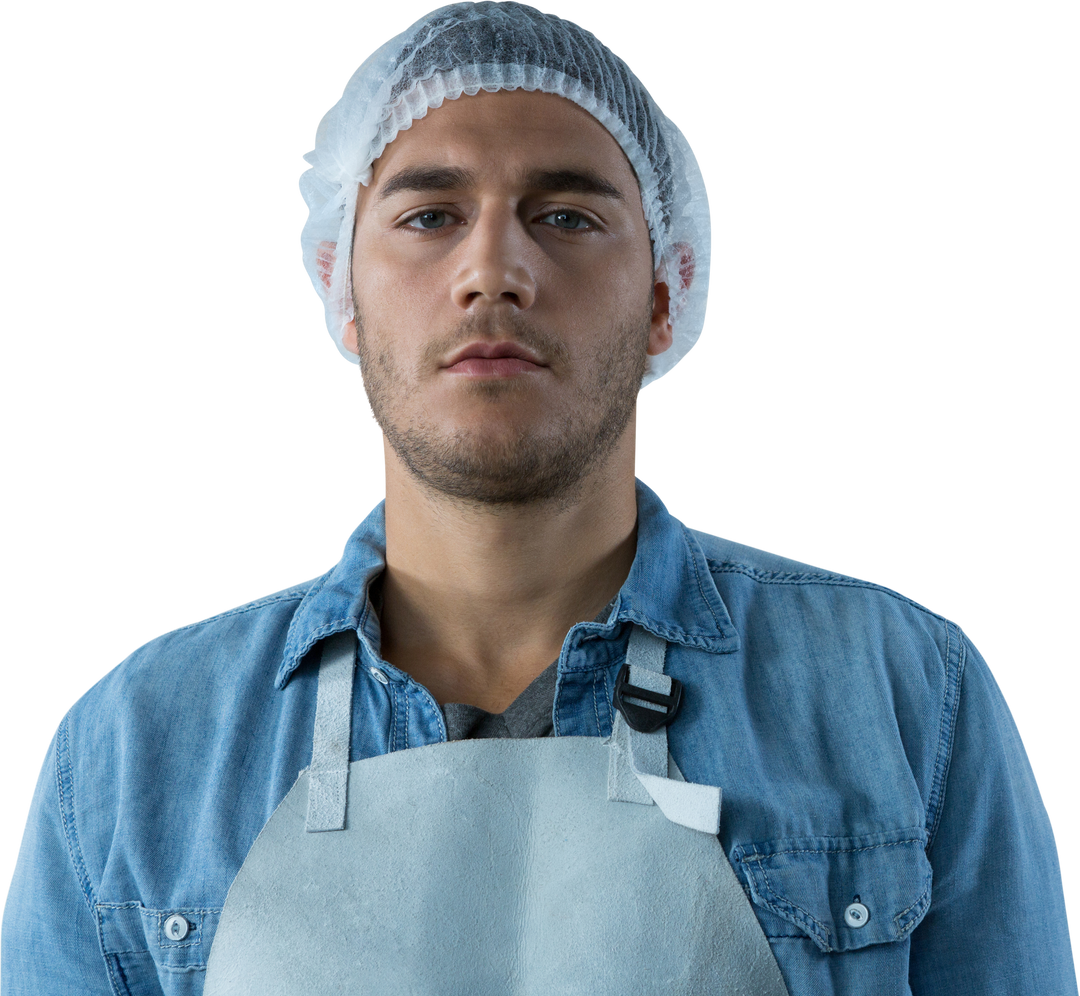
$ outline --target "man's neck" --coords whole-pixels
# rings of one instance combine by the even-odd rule
[[[633,471],[633,429],[624,445],[617,446],[604,465],[585,480],[572,503],[489,508],[447,500],[422,487],[390,451],[387,456],[386,571],[382,580],[382,656],[427,687],[439,703],[464,702],[499,713],[557,656],[569,627],[592,618],[614,597],[628,575],[636,549],[636,504]]]

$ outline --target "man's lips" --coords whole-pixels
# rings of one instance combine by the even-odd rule
[[[445,369],[449,374],[477,377],[509,377],[539,371],[541,367],[526,360],[514,357],[467,357]]]
[[[525,347],[513,341],[505,341],[494,343],[478,341],[466,345],[453,354],[443,366],[448,368],[467,360],[475,358],[489,360],[507,358],[521,360],[537,366],[546,366],[537,354]]]

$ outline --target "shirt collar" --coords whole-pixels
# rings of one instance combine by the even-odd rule
[[[618,598],[615,613],[608,623],[632,621],[666,640],[715,653],[728,653],[739,649],[739,637],[711,575],[702,549],[688,529],[668,512],[658,497],[645,485],[637,481],[638,530],[636,556]],[[385,567],[385,505],[380,502],[353,533],[337,566],[313,583],[293,617],[275,684],[282,689],[306,654],[322,639],[351,628],[376,650],[378,645],[378,620],[367,594],[371,584]]]

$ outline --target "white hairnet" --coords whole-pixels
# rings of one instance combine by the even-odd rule
[[[319,123],[315,149],[304,158],[312,165],[301,178],[301,189],[310,212],[301,237],[305,267],[324,303],[328,328],[343,355],[356,363],[357,357],[342,345],[343,328],[353,317],[350,266],[352,233],[358,188],[371,182],[372,164],[397,134],[446,100],[479,92],[522,89],[564,96],[593,115],[617,141],[637,174],[656,265],[669,289],[673,345],[662,354],[650,357],[644,384],[668,371],[691,348],[702,330],[707,295],[710,248],[710,218],[704,184],[693,154],[681,132],[668,120],[630,69],[587,31],[570,22],[512,1],[450,4],[427,15],[372,54],[349,80],[342,97]]]

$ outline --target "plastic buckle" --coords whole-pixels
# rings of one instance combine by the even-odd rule
[[[671,678],[671,690],[667,695],[637,686],[629,683],[629,664],[624,664],[618,673],[612,698],[612,703],[632,730],[644,733],[651,733],[668,724],[674,719],[680,708],[682,700],[682,683],[675,678]],[[626,700],[630,698],[662,706],[663,710],[652,709]]]

